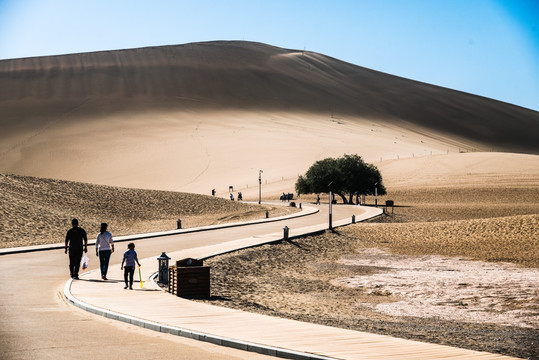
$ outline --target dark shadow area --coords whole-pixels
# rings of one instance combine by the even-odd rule
[[[334,234],[338,236],[343,236],[341,232],[337,229],[335,228],[331,228],[333,229],[327,229],[326,231],[332,234]]]
[[[84,281],[89,282],[106,283],[123,283],[123,280],[114,280],[110,279],[106,280],[94,279],[81,279],[77,280],[73,280],[76,281]]]
[[[209,299],[205,299],[203,300],[212,301],[222,301],[229,302],[233,300],[230,298],[225,297],[217,295],[213,295],[212,297],[211,295]]]
[[[290,239],[287,239],[283,240],[283,241],[288,243],[302,250],[307,251],[309,252],[310,250],[306,248],[301,246],[301,245],[295,242]]]
[[[153,292],[158,291],[162,291],[158,289],[150,289],[133,287],[132,291],[133,290],[138,291]],[[127,289],[126,290],[127,292]]]

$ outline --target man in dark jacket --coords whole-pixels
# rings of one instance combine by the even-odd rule
[[[87,251],[87,236],[86,231],[78,226],[78,220],[73,218],[72,223],[72,228],[68,230],[66,235],[65,242],[65,253],[67,254],[69,249],[69,256],[70,262],[69,266],[71,278],[79,280],[78,274],[83,251],[86,253]]]

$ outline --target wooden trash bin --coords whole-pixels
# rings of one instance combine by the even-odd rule
[[[386,200],[386,204],[385,209],[384,209],[387,214],[389,214],[389,209],[387,208],[391,207],[392,211],[391,212],[393,215],[394,205],[394,201],[392,200]]]
[[[183,298],[210,298],[210,266],[203,266],[203,260],[188,258],[177,261],[175,266],[171,266],[169,269],[169,292]]]

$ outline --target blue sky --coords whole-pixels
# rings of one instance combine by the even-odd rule
[[[286,48],[311,50],[362,66],[400,76],[496,99],[539,111],[539,0],[328,0],[324,1],[280,0],[252,1],[229,0],[225,1],[91,0],[0,0],[0,59],[49,55],[217,40],[241,40],[256,41]]]

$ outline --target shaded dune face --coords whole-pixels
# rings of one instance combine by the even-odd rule
[[[493,149],[539,154],[539,113],[534,111],[493,100],[393,76],[346,63],[317,53],[283,49],[259,43],[241,42],[209,42],[192,44],[9,60],[0,61],[0,124],[5,129],[19,130],[32,125],[36,120],[56,118],[68,115],[73,119],[86,116],[97,117],[117,111],[187,110],[191,111],[229,109],[276,111],[299,111],[330,115],[335,114],[398,123],[405,127],[419,127],[452,135],[478,143]]]

